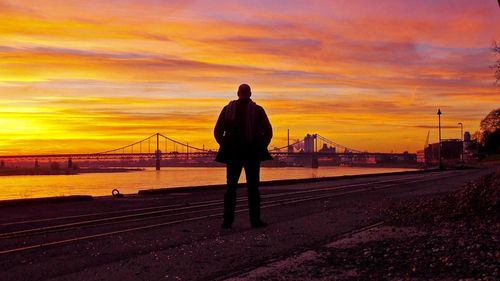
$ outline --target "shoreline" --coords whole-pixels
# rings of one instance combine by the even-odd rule
[[[50,175],[74,175],[90,173],[115,173],[124,172],[141,171],[145,169],[141,168],[101,168],[79,169],[76,170],[72,169],[66,169],[54,170],[44,169],[22,168],[2,168],[0,171],[0,177],[15,176],[27,176]]]
[[[288,179],[261,181],[260,187],[267,187],[283,185],[288,185],[306,183],[315,183],[320,182],[371,177],[389,176],[393,175],[416,174],[434,172],[438,169],[428,169],[426,170],[420,170],[393,172],[381,173],[375,173],[352,175],[348,175],[327,177]],[[24,198],[0,200],[0,208],[25,205],[31,205],[55,203],[59,203],[85,201],[103,198],[112,198],[114,197],[109,195],[101,196],[96,196],[84,194],[76,194],[76,195],[45,197]],[[153,196],[169,194],[173,193],[202,191],[223,190],[226,188],[226,184],[215,184],[213,185],[185,186],[168,188],[146,189],[139,190],[135,193],[122,194],[123,196],[116,198],[133,197]],[[244,183],[239,183],[237,188],[243,188],[246,184]]]
[[[436,169],[429,169],[427,170],[418,170],[394,172],[361,174],[353,175],[348,175],[324,177],[307,178],[289,179],[281,179],[277,180],[261,181],[259,187],[264,187],[305,183],[312,183],[328,181],[334,181],[348,179],[371,177],[384,176],[408,174],[421,173],[436,171]],[[160,188],[138,190],[137,195],[143,196],[167,194],[181,192],[191,192],[201,190],[222,190],[226,188],[226,184],[216,184],[212,185],[188,186],[178,187]],[[246,183],[238,183],[238,188],[246,187]]]
[[[69,175],[74,175],[94,173],[116,173],[142,171],[147,170],[147,168],[155,168],[150,166],[144,167],[138,166],[140,167],[120,167],[98,168],[63,169],[54,170],[41,168],[36,169],[32,168],[17,167],[13,168],[0,168],[0,177],[17,176],[46,176]],[[324,167],[341,167],[364,168],[391,168],[412,169],[421,170],[421,167],[413,165],[365,165],[343,166],[335,166],[325,165]],[[173,165],[171,166],[162,166],[162,168],[223,168],[226,166],[206,166],[202,165],[188,166],[179,166]],[[303,166],[285,166],[263,165],[262,168],[307,168]]]

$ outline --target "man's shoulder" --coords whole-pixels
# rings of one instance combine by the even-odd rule
[[[229,103],[224,106],[223,109],[224,110],[225,110],[230,107],[236,104],[237,100],[231,100],[233,101],[229,101]]]
[[[256,110],[258,110],[264,112],[265,112],[264,108],[256,103],[255,102]]]
[[[263,107],[259,105],[256,104],[255,109],[255,111],[259,119],[266,118],[267,118],[267,115]]]

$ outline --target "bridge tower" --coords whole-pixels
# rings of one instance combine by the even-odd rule
[[[156,148],[155,155],[156,165],[156,169],[157,171],[160,170],[161,166],[161,151],[159,149],[159,133],[156,133]]]
[[[318,149],[318,136],[317,134],[313,134],[312,136],[313,140],[312,149],[313,147],[311,162],[311,168],[317,169],[318,168],[319,168]]]

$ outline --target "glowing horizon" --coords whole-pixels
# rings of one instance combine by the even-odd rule
[[[437,107],[443,111],[443,138],[459,138],[460,132],[457,122],[463,122],[465,131],[476,132],[481,119],[500,104],[499,90],[493,86],[491,41],[500,39],[500,19],[497,1],[385,1],[381,4],[370,1],[241,1],[61,1],[0,1],[0,154],[95,152],[107,150],[133,142],[156,132],[196,146],[217,147],[212,135],[213,126],[222,107],[236,97],[236,88],[241,82],[252,85],[254,100],[265,107],[276,134],[270,147],[286,145],[286,130],[290,127],[293,139],[301,138],[307,133],[317,133],[355,149],[382,152],[415,151],[423,147],[428,130],[431,130],[431,142],[436,140]]]

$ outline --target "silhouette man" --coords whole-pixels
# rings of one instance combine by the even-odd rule
[[[250,222],[253,228],[265,227],[268,224],[261,220],[260,211],[260,195],[259,191],[260,171],[260,161],[271,160],[272,158],[267,149],[272,137],[272,127],[266,114],[263,108],[250,99],[251,93],[250,85],[243,84],[238,87],[238,100],[234,100],[224,107],[220,114],[214,129],[214,136],[220,147],[216,157],[216,162],[226,163],[227,181],[227,188],[224,197],[224,211],[222,228],[231,228],[234,221],[234,216],[236,204],[236,191],[238,182],[242,169],[245,169],[247,185]]]

